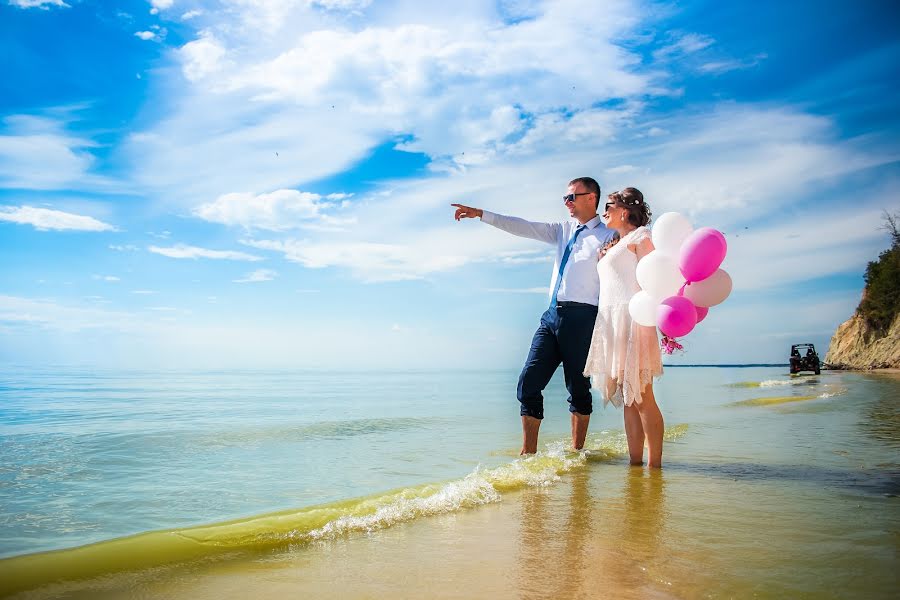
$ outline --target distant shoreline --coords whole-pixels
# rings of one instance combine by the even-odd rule
[[[890,367],[886,367],[884,368],[861,369],[851,368],[829,368],[826,370],[835,371],[855,372],[860,373],[900,373],[900,368]]]
[[[767,363],[739,364],[668,364],[664,363],[664,367],[681,368],[740,368],[763,367],[789,367],[789,363],[775,363],[777,364]]]

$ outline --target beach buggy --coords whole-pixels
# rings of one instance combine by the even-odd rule
[[[791,346],[790,365],[790,374],[798,374],[803,371],[813,371],[816,375],[820,374],[821,364],[813,344],[796,344]]]

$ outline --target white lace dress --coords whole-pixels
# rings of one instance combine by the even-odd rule
[[[611,402],[618,407],[640,401],[645,386],[663,373],[660,347],[655,327],[642,326],[632,321],[628,307],[630,300],[640,289],[636,276],[637,255],[628,249],[628,245],[636,245],[650,238],[650,231],[645,227],[639,227],[626,235],[600,259],[597,266],[600,282],[599,306],[584,374],[591,378],[593,387],[604,393],[604,405]]]

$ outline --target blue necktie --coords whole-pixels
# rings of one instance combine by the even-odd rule
[[[557,297],[561,284],[563,273],[569,257],[579,234],[586,228],[586,225],[579,225],[575,230],[574,234],[568,243],[565,249],[561,260],[554,290],[551,299],[550,307],[554,309],[557,305]]]

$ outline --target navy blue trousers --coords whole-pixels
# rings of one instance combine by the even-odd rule
[[[569,411],[585,415],[592,414],[592,402],[589,379],[582,375],[586,361],[598,308],[587,304],[562,303],[564,305],[549,309],[542,315],[539,327],[534,335],[528,357],[519,378],[517,396],[521,406],[520,415],[540,419],[544,417],[543,404],[543,391],[562,362],[566,387],[569,393]]]

